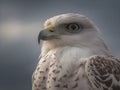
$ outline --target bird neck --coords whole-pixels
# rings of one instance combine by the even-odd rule
[[[92,46],[88,48],[89,47],[81,47],[77,46],[79,47],[75,46],[77,47],[71,46],[65,46],[61,47],[51,48],[43,46],[41,52],[42,50],[41,55],[43,56],[49,53],[49,54],[53,55],[51,54],[55,54],[59,57],[63,57],[63,55],[67,55],[66,56],[68,55],[68,58],[70,56],[71,57],[75,57],[77,54],[77,57],[82,58],[87,58],[93,55],[98,55],[109,56],[110,54],[109,50],[107,48],[103,47]]]

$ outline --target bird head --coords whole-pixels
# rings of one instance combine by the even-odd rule
[[[46,45],[49,49],[57,47],[71,46],[76,47],[91,47],[96,46],[103,47],[107,48],[106,47],[102,39],[101,38],[100,32],[94,23],[87,17],[83,15],[70,13],[68,14],[64,14],[52,17],[47,20],[46,21],[44,25],[44,30],[41,30],[38,37],[38,40],[39,44],[41,39],[43,42],[43,46],[45,46]]]

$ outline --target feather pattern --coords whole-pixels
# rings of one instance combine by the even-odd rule
[[[96,56],[92,56],[92,58],[91,56],[87,62],[86,61],[85,70],[86,72],[89,80],[91,84],[94,89],[95,90],[120,90],[120,61],[117,59],[113,57],[108,57]]]

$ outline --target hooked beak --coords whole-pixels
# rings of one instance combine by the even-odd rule
[[[50,24],[46,26],[44,30],[40,31],[38,38],[38,42],[40,45],[40,40],[46,40],[57,39],[58,37],[58,35],[55,31],[55,29],[53,25]]]
[[[38,36],[38,42],[40,45],[40,40],[46,40],[57,39],[57,35],[58,36],[55,32],[52,32],[48,30],[44,30],[40,31],[40,32]]]

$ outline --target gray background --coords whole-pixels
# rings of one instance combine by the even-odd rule
[[[7,0],[0,0],[0,90],[31,90],[31,76],[34,69],[38,61],[38,57],[40,52],[40,47],[37,42],[37,38],[39,31],[43,28],[43,24],[46,19],[59,14],[68,13],[79,13],[87,16],[93,20],[101,30],[105,39],[106,42],[114,56],[118,57],[119,59],[120,55],[120,47],[119,49],[120,43],[120,29],[119,31],[120,23],[120,0]]]

